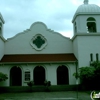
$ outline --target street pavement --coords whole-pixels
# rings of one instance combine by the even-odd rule
[[[61,91],[63,92],[38,92],[24,93],[0,93],[0,100],[87,100],[91,100],[89,92],[78,92],[78,95],[76,91],[63,91],[65,92]],[[78,99],[77,98],[78,96]]]

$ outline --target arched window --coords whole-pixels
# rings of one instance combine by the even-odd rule
[[[74,26],[74,32],[77,33],[77,25],[75,21]]]
[[[93,17],[89,17],[87,20],[87,33],[96,32],[96,21]]]
[[[98,63],[99,59],[99,55],[100,54],[96,53],[96,60]]]
[[[90,57],[90,61],[93,61],[93,54],[91,52]]]

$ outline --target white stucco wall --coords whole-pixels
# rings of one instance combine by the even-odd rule
[[[46,53],[50,54],[53,53],[51,54],[56,53],[71,53],[73,52],[72,47],[72,43],[70,39],[65,37],[58,33],[54,32],[54,31],[47,28],[43,23],[39,22],[35,23],[33,23],[33,24],[30,28],[30,29],[26,31],[19,34],[12,38],[7,40],[5,44],[5,54],[46,54]],[[42,50],[39,51],[34,49],[31,45],[30,43],[32,39],[36,34],[40,34],[46,38],[47,42],[47,43],[46,47]]]
[[[31,80],[34,80],[33,73],[34,68],[39,65],[40,66],[44,67],[45,71],[45,76],[46,74],[45,78],[46,80],[51,81],[52,86],[53,85],[57,85],[57,69],[60,65],[64,65],[68,68],[69,74],[69,83],[70,85],[75,84],[76,84],[76,80],[74,76],[73,77],[73,73],[77,72],[76,71],[76,67],[75,64],[54,64],[48,63],[50,64],[35,64],[27,65],[23,65],[22,68],[24,72],[23,73],[27,70],[30,70],[31,76]],[[26,82],[23,80],[23,86],[27,86]]]
[[[78,42],[77,37],[74,39],[72,39],[73,47],[73,52],[76,58],[78,59],[78,51],[79,53],[78,48]]]
[[[75,85],[76,83],[76,79],[73,75],[73,73],[76,73],[76,65],[74,64],[69,64],[67,65],[69,69],[69,84],[71,85]]]
[[[91,35],[87,36],[80,36],[76,37],[78,38],[78,49],[79,53],[78,51],[79,56],[78,61],[79,63],[79,67],[90,66],[90,55],[92,52],[94,61],[96,61],[96,53],[98,53],[99,54],[99,58],[100,58],[100,49],[99,45],[100,41],[100,35],[98,36],[99,35],[95,36],[97,35],[93,36],[95,35]]]
[[[52,85],[57,85],[57,79],[56,70],[59,65],[55,64],[48,64],[50,65],[46,65],[47,73],[47,78],[46,78],[49,82],[50,80]]]
[[[69,83],[70,85],[75,84],[76,84],[76,80],[74,76],[73,77],[73,73],[77,70],[75,68],[75,64],[74,63],[72,64],[65,64],[67,63],[63,64],[53,64],[49,63],[51,64],[20,64],[22,65],[18,64],[20,65],[14,64],[7,64],[9,65],[5,64],[6,65],[2,64],[0,66],[0,71],[1,69],[3,73],[7,74],[8,78],[6,81],[2,82],[0,82],[0,86],[10,86],[10,71],[12,67],[17,66],[21,68],[22,74],[22,86],[27,86],[27,81],[26,83],[24,79],[25,77],[25,71],[30,71],[30,76],[31,74],[30,80],[34,80],[34,71],[33,71],[36,66],[40,66],[44,67],[45,71],[45,79],[52,82],[50,83],[53,85],[57,85],[57,68],[62,65],[66,66],[68,68],[69,78]]]
[[[0,37],[0,61],[3,56],[4,54],[4,44],[5,46],[4,42],[5,43],[3,39]]]

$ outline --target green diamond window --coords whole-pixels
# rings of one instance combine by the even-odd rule
[[[46,41],[42,39],[41,36],[37,36],[35,40],[33,40],[33,44],[34,44],[38,47],[36,48],[41,48],[41,47],[45,42]]]

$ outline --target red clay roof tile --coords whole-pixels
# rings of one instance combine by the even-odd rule
[[[76,56],[75,58],[74,54],[70,53],[72,54],[20,54],[16,55],[18,54],[14,55],[4,55],[0,62],[55,62],[66,61],[64,62],[69,61],[77,61]]]

